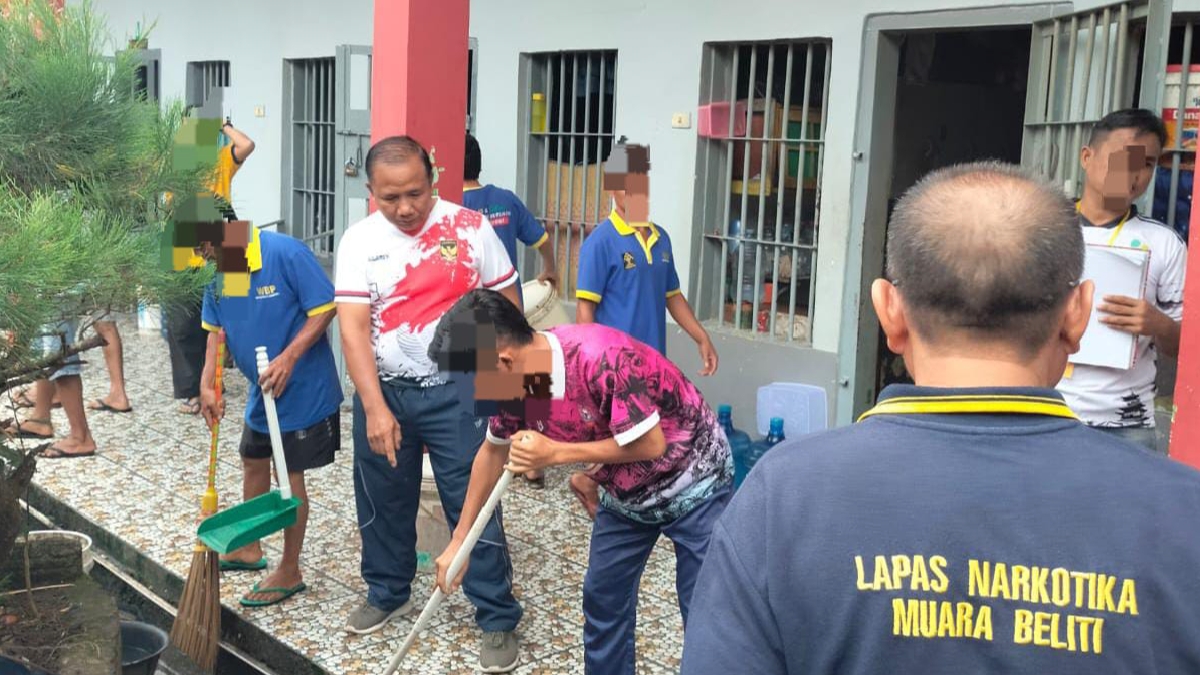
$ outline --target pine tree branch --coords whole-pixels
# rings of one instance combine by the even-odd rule
[[[66,348],[54,355],[31,363],[20,363],[8,365],[0,369],[0,389],[6,390],[11,388],[43,379],[63,365],[72,356],[107,344],[103,337],[97,334],[88,339]]]

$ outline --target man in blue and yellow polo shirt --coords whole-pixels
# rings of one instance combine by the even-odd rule
[[[712,375],[718,368],[718,357],[709,335],[697,320],[680,287],[670,240],[665,231],[649,221],[649,150],[648,146],[630,145],[623,136],[610,154],[605,166],[604,188],[612,194],[614,208],[608,219],[597,226],[580,247],[576,323],[598,323],[618,329],[666,354],[666,317],[667,311],[698,345],[702,364],[701,375]]]
[[[940,169],[902,196],[889,223],[886,278],[875,281],[870,295],[890,349],[904,357],[916,384],[887,386],[878,404],[855,425],[778,444],[755,466],[716,525],[693,595],[682,660],[682,675],[756,675],[1030,673],[1073,675],[1200,672],[1200,472],[1082,423],[1054,388],[1089,323],[1095,286],[1083,277],[1085,244],[1071,203],[1058,186],[1009,165],[988,162]]]
[[[271,445],[262,396],[263,389],[275,396],[292,493],[302,500],[295,525],[285,530],[284,550],[278,567],[240,600],[248,607],[273,605],[305,589],[299,564],[308,511],[304,472],[331,464],[340,445],[340,404],[344,398],[326,331],[336,314],[333,286],[309,248],[294,238],[271,232],[262,232],[243,221],[224,223],[223,242],[202,242],[205,258],[214,259],[220,254],[225,271],[205,292],[202,315],[204,328],[209,331],[208,351],[201,383],[202,414],[211,427],[223,414],[223,402],[217,403],[214,386],[217,331],[224,330],[228,347],[238,368],[255,386],[250,386],[240,447],[244,471],[244,496],[247,500],[268,492],[271,484]],[[267,564],[260,545],[255,543],[222,557],[222,570],[263,570]],[[266,346],[271,364],[261,377],[257,373],[255,347]],[[228,264],[244,254],[245,266]]]

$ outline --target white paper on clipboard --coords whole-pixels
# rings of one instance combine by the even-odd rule
[[[1097,308],[1104,303],[1103,297],[1115,295],[1137,298],[1143,298],[1148,276],[1150,250],[1089,244],[1086,248],[1084,279],[1093,281],[1095,288],[1092,314],[1081,342],[1080,350],[1069,359],[1071,363],[1122,369],[1129,369],[1133,364],[1136,356],[1137,336],[1114,329],[1099,321],[1104,314]]]

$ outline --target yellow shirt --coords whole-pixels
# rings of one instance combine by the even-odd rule
[[[232,144],[220,149],[214,173],[213,181],[210,185],[210,190],[227,204],[231,204],[231,185],[233,177],[242,166],[234,158]]]

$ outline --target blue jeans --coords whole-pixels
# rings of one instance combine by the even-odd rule
[[[1107,433],[1131,443],[1144,447],[1152,452],[1166,454],[1165,451],[1160,451],[1157,442],[1157,430],[1152,427],[1093,427],[1099,430]]]
[[[673,542],[676,556],[676,585],[679,605],[685,628],[693,589],[714,527],[732,495],[732,489],[724,488],[687,514],[670,523],[651,525],[633,521],[602,507],[597,510],[592,533],[589,563],[583,590],[585,672],[589,675],[634,675],[636,663],[635,650],[636,611],[640,581],[648,558],[660,535],[665,535]]]
[[[379,609],[391,612],[411,599],[411,584],[417,570],[416,519],[419,505],[423,446],[428,449],[442,505],[451,531],[458,524],[474,458],[485,437],[486,421],[463,408],[452,385],[421,387],[409,382],[381,382],[384,399],[401,427],[402,441],[396,455],[397,467],[393,469],[384,456],[373,454],[368,443],[365,411],[357,394],[353,401],[354,484],[358,519],[362,540],[361,574],[368,587],[368,603]],[[512,592],[512,568],[498,506],[471,555],[462,589],[476,608],[476,622],[484,632],[512,631],[524,613]]]

